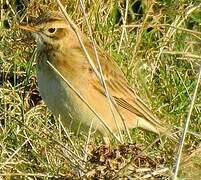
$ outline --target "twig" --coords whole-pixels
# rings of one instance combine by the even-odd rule
[[[176,180],[178,173],[180,163],[181,159],[182,152],[184,144],[185,138],[187,133],[188,127],[190,120],[190,119],[192,112],[194,106],[197,93],[199,84],[201,79],[201,65],[200,67],[199,73],[198,77],[197,82],[193,95],[189,111],[186,121],[184,125],[183,133],[182,134],[179,145],[178,150],[177,157],[175,163],[175,165],[173,173],[174,173],[173,176],[173,180]]]

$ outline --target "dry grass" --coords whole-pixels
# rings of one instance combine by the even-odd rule
[[[176,155],[176,143],[166,138],[158,142],[155,135],[135,129],[130,133],[135,144],[119,145],[114,143],[109,148],[102,145],[101,138],[93,135],[88,146],[86,146],[87,138],[83,134],[76,135],[63,129],[59,121],[55,120],[41,100],[37,87],[37,81],[35,77],[35,71],[34,52],[35,44],[31,37],[15,28],[15,24],[26,17],[36,16],[46,9],[58,9],[57,4],[50,1],[33,1],[20,12],[13,0],[9,5],[5,2],[1,4],[0,59],[0,151],[0,179],[31,179],[66,178],[110,179],[115,176],[119,177],[139,179],[168,179],[171,175]],[[178,3],[166,0],[156,1],[142,1],[142,9],[137,8],[137,1],[130,1],[127,13],[127,19],[125,20],[126,1],[93,1],[87,0],[85,3],[87,15],[97,44],[115,58],[117,62],[124,72],[130,84],[144,101],[149,104],[155,114],[181,132],[184,123],[188,113],[196,83],[200,66],[200,15],[199,2],[194,1],[190,3],[186,0]],[[194,179],[200,176],[201,160],[200,144],[201,134],[201,93],[199,84],[197,95],[192,114],[188,132],[185,141],[181,168],[179,176]],[[63,0],[67,11],[82,31],[90,35],[78,1]],[[6,29],[9,24],[13,28]],[[194,173],[188,174],[189,169]]]

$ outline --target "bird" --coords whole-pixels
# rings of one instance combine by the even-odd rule
[[[129,129],[138,128],[153,132],[160,135],[169,130],[162,121],[158,119],[130,86],[125,76],[113,58],[97,45],[97,53],[101,68],[99,68],[92,42],[85,34],[78,30],[80,36],[83,44],[94,65],[94,67],[87,61],[87,56],[82,47],[78,37],[74,29],[61,12],[57,11],[51,11],[42,13],[34,22],[23,24],[19,24],[19,28],[32,33],[37,43],[36,68],[39,91],[45,103],[55,117],[60,118],[65,127],[74,130],[81,125],[85,130],[92,126],[94,130],[99,132],[106,138],[118,133]],[[99,76],[102,70],[102,81]],[[98,74],[93,68],[97,69]]]

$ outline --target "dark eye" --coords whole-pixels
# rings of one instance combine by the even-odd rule
[[[48,31],[50,33],[55,33],[56,32],[56,28],[49,28]]]

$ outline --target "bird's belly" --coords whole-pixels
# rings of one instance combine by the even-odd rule
[[[93,110],[93,112],[67,84],[63,79],[45,64],[40,65],[38,62],[37,67],[37,74],[39,89],[41,95],[44,101],[48,107],[55,116],[60,118],[65,126],[69,128],[70,127],[73,131],[77,131],[77,128],[87,131],[92,124],[93,129],[97,130],[103,134],[103,136],[107,136],[110,131],[114,132],[118,131],[117,123],[121,130],[124,128],[122,121],[119,115],[116,110],[112,113],[108,100],[103,94],[99,93],[94,89],[90,86],[90,83],[87,78],[83,75],[78,77],[76,80],[66,76],[67,79],[82,96]],[[83,83],[86,84],[83,89]],[[94,110],[98,115],[94,114]]]
[[[44,101],[53,114],[57,117],[61,118],[62,122],[66,127],[71,128],[75,131],[77,130],[74,128],[80,128],[80,125],[86,129],[86,127],[89,127],[91,122],[94,118],[94,114],[87,107],[71,88],[59,77],[55,74],[48,75],[42,71],[38,71],[37,76],[39,88],[40,93]]]

